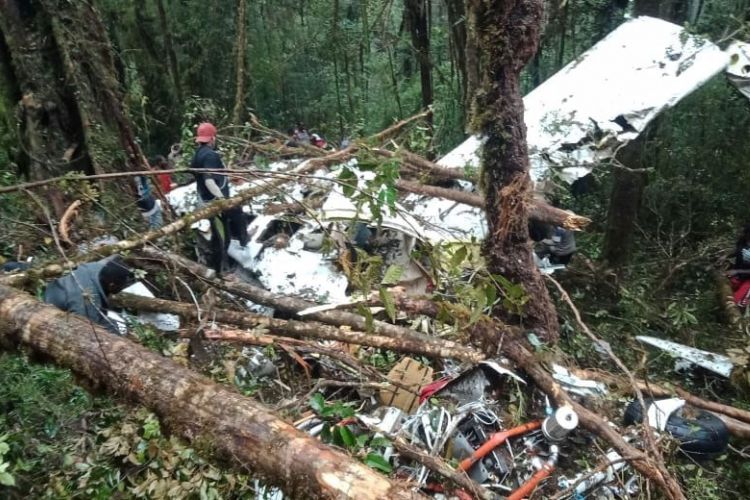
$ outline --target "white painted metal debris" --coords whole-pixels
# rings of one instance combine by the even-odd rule
[[[686,360],[693,364],[715,373],[724,377],[729,377],[733,368],[733,362],[726,356],[709,352],[667,340],[648,336],[636,336],[636,340],[658,348],[670,354],[675,357]]]
[[[728,55],[709,41],[687,33],[680,26],[661,20],[644,16],[627,21],[590,49],[527,95],[524,99],[532,178],[537,181],[551,175],[552,171],[566,181],[571,182],[587,174],[603,159],[611,158],[618,147],[637,137],[658,114],[677,103],[727,66]],[[471,137],[438,162],[444,167],[478,166],[477,153],[480,146],[479,138]]]
[[[750,99],[750,44],[739,42],[733,42],[726,51],[729,55],[729,64],[726,70],[727,77],[744,96]]]

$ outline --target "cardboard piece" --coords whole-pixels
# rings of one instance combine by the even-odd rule
[[[388,375],[388,379],[410,389],[394,386],[388,389],[382,389],[379,394],[379,399],[382,405],[396,407],[409,414],[414,413],[419,405],[419,395],[421,388],[432,382],[433,373],[433,369],[409,357],[405,357],[396,364],[391,370]]]

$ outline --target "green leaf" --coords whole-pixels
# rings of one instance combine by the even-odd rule
[[[10,474],[6,472],[2,472],[1,474],[0,472],[0,484],[1,484],[8,487],[15,486],[15,481],[14,477]]]
[[[354,448],[356,444],[356,440],[354,435],[348,427],[343,425],[338,428],[341,439],[344,444],[347,448]]]
[[[1,456],[8,452],[10,448],[9,449],[9,445],[6,442],[2,441],[0,441],[0,456]]]
[[[315,393],[310,399],[310,406],[315,412],[322,413],[326,405],[324,397],[321,393]]]
[[[392,295],[385,287],[379,287],[379,294],[384,306],[386,312],[391,321],[395,323],[396,316],[396,312],[395,303]]]
[[[352,407],[346,404],[340,402],[336,402],[335,404],[331,406],[331,414],[341,419],[351,418],[356,414]]]
[[[383,278],[381,282],[382,285],[396,285],[400,280],[404,270],[403,266],[392,264],[386,270]]]
[[[373,329],[374,319],[370,308],[358,303],[357,308],[358,313],[365,318],[365,329],[367,333],[372,333]]]
[[[357,184],[357,178],[353,171],[346,167],[343,167],[340,174],[339,173],[338,179],[341,183],[343,194],[347,197],[351,197],[354,195]]]
[[[460,266],[466,258],[468,251],[467,247],[464,244],[455,251],[451,259],[451,266],[455,268]]]
[[[392,471],[392,466],[388,462],[382,455],[373,453],[369,453],[365,459],[365,464],[372,468],[376,469],[388,474]]]
[[[497,298],[497,290],[494,284],[488,283],[485,287],[485,291],[487,299],[487,304],[491,306],[494,304]]]
[[[364,434],[357,436],[356,441],[357,448],[360,449],[365,447],[370,437],[368,434]]]
[[[376,447],[387,447],[391,445],[391,441],[388,439],[384,437],[374,437],[370,443],[370,446],[375,448]]]

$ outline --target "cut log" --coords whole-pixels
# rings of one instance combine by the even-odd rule
[[[249,328],[263,328],[274,334],[299,339],[313,338],[388,349],[396,351],[422,355],[433,358],[454,358],[470,362],[480,362],[484,357],[479,352],[436,339],[426,342],[419,340],[393,338],[337,328],[329,325],[315,322],[287,321],[245,312],[239,312],[221,309],[211,309],[209,318],[217,322]],[[171,313],[186,319],[198,319],[200,311],[192,304],[142,297],[130,294],[121,294],[110,298],[110,304],[132,310]],[[235,335],[231,340],[242,342],[242,335]]]
[[[205,439],[241,468],[249,468],[270,482],[278,485],[293,498],[343,498],[380,500],[384,498],[422,498],[405,484],[389,480],[343,453],[332,449],[302,433],[273,415],[258,403],[123,338],[116,336],[80,317],[62,312],[10,287],[0,285],[0,339],[23,344],[88,378],[155,411],[174,429],[190,440]]]

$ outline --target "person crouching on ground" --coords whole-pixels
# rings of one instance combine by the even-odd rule
[[[198,195],[202,204],[229,197],[229,183],[226,175],[218,170],[226,170],[219,153],[215,150],[217,130],[213,124],[205,122],[198,126],[195,140],[198,146],[191,163],[191,169],[215,170],[213,172],[199,173],[193,173],[196,179]],[[246,218],[240,206],[225,209],[220,215],[212,217],[210,221],[212,250],[209,264],[217,273],[221,273],[227,260],[227,250],[231,238],[237,239],[242,247],[246,246],[248,239]]]
[[[134,275],[119,255],[115,255],[96,262],[81,264],[71,273],[65,276],[54,280],[47,285],[44,295],[44,302],[55,306],[64,311],[84,316],[94,323],[104,327],[114,333],[119,333],[116,323],[107,316],[108,302],[108,296],[118,293],[134,282]]]
[[[575,237],[573,232],[563,228],[536,221],[529,221],[529,233],[532,240],[537,244],[535,251],[539,259],[548,258],[550,264],[555,265],[567,265],[576,251]]]

